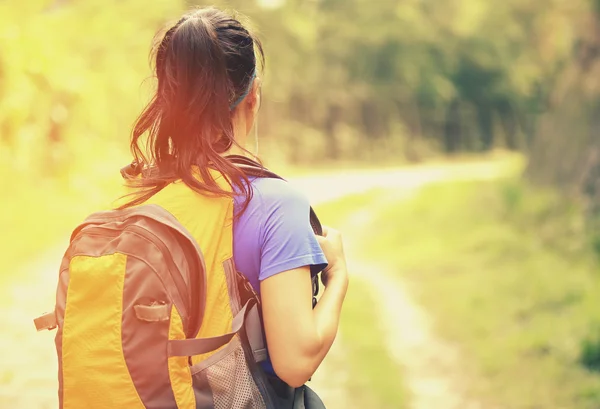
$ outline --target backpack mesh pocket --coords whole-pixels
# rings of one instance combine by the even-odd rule
[[[228,346],[213,356],[209,358],[210,362],[206,362],[207,366],[200,371],[205,376],[208,383],[214,404],[214,409],[266,409],[265,402],[248,367],[244,350],[238,337],[235,337]],[[193,376],[198,377],[199,373]]]

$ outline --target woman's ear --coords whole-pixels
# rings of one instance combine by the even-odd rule
[[[261,79],[257,76],[253,82],[251,94],[250,104],[250,108],[255,115],[260,107],[261,100],[260,102],[261,96]]]

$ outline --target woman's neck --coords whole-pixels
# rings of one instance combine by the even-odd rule
[[[249,128],[252,124],[247,121],[246,115],[239,114],[234,117],[233,125],[234,139],[236,143],[232,144],[231,148],[224,155],[237,155],[244,156],[252,158],[253,155],[248,152],[244,150],[250,129]]]

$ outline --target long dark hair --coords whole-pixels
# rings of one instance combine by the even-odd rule
[[[264,68],[264,55],[261,44],[236,18],[213,7],[193,9],[166,31],[153,48],[157,86],[156,93],[137,119],[132,132],[131,150],[138,167],[148,170],[142,178],[131,179],[128,184],[136,189],[132,199],[120,208],[125,208],[143,203],[173,181],[180,180],[195,191],[206,194],[231,196],[236,190],[245,195],[244,209],[252,196],[252,190],[244,173],[222,155],[235,144],[232,120],[235,103],[246,94],[251,86],[260,65]],[[210,168],[218,170],[227,180],[234,192],[223,190],[212,177]]]

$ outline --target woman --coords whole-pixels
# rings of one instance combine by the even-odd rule
[[[261,44],[238,20],[215,8],[205,8],[188,13],[165,33],[156,50],[157,92],[136,123],[133,134],[132,148],[139,163],[157,168],[159,172],[140,181],[146,190],[129,204],[143,203],[170,183],[178,179],[200,194],[233,195],[235,207],[233,234],[234,261],[238,270],[244,274],[260,296],[269,358],[263,368],[294,388],[301,386],[313,375],[333,343],[338,327],[341,309],[348,285],[348,278],[340,233],[325,227],[323,237],[315,237],[309,222],[309,205],[307,198],[279,179],[249,179],[228,159],[228,155],[241,152],[258,113],[261,82],[259,64],[264,59]],[[310,302],[312,293],[311,274],[323,269],[326,288],[317,306],[313,309]],[[212,177],[211,167],[225,176],[234,192],[222,190]],[[148,145],[152,158],[147,160],[142,153],[141,135],[148,135]]]

